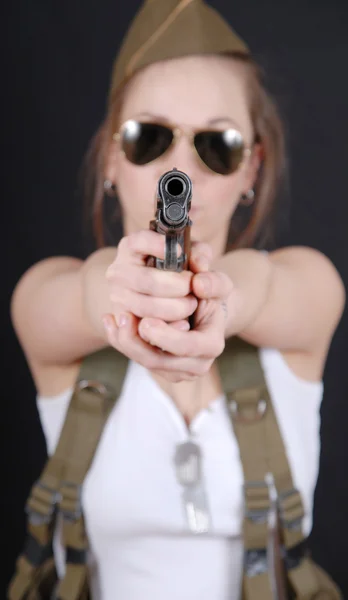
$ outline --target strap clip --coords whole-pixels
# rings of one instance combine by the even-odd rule
[[[283,526],[292,531],[301,529],[302,521],[304,516],[302,500],[299,491],[295,488],[282,492],[278,492],[278,503],[280,520]]]
[[[267,481],[248,481],[244,483],[245,513],[245,517],[249,519],[254,523],[258,524],[267,522],[271,504],[270,489]]]
[[[82,514],[82,502],[81,498],[82,494],[82,486],[79,484],[75,484],[70,482],[64,481],[61,485],[60,489],[61,497],[59,506],[60,512],[65,520],[71,522],[76,522],[81,518]]]
[[[250,388],[240,389],[228,394],[228,407],[232,418],[234,422],[248,425],[262,420],[267,410],[267,392],[263,386]]]
[[[35,484],[24,511],[27,513],[29,522],[33,525],[37,526],[50,523],[51,519],[60,500],[61,496],[59,491],[52,489],[40,480],[38,480]]]

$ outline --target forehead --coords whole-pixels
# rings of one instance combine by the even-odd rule
[[[188,124],[192,126],[201,126],[216,118],[224,117],[233,121],[246,136],[252,130],[248,107],[246,82],[241,65],[232,59],[209,56],[199,57],[187,57],[153,64],[139,72],[129,84],[126,91],[121,115],[122,121],[146,113],[157,115],[169,121],[180,124]]]

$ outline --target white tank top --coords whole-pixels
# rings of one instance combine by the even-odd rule
[[[205,487],[211,516],[210,532],[197,535],[190,531],[185,518],[181,496],[181,488],[177,481],[173,461],[176,445],[188,439],[188,431],[183,418],[171,400],[161,389],[141,365],[130,362],[121,395],[107,422],[91,467],[85,481],[82,498],[90,546],[90,564],[93,600],[230,600],[239,598],[243,552],[241,533],[243,505],[242,498],[243,476],[238,447],[228,415],[224,397],[219,397],[193,420],[191,430],[193,438],[202,448]],[[306,513],[303,526],[306,535],[311,529],[313,496],[318,471],[320,442],[319,436],[320,418],[319,413],[323,390],[323,382],[307,382],[294,375],[279,352],[272,349],[261,349],[260,357],[285,445],[295,485],[301,492]],[[54,397],[38,397],[38,406],[49,455],[54,452],[68,406],[72,389]],[[55,548],[60,574],[64,572],[64,556],[57,528]]]

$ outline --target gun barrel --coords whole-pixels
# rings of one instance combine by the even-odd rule
[[[186,226],[189,219],[189,211],[191,207],[192,187],[192,182],[186,173],[173,169],[161,177],[158,184],[157,201],[158,218],[163,228],[181,228]]]
[[[186,269],[188,264],[190,249],[190,233],[192,223],[189,216],[189,212],[191,207],[192,189],[192,183],[190,177],[185,173],[174,168],[174,169],[163,174],[159,180],[155,200],[155,219],[150,222],[150,228],[165,235],[165,256],[164,261],[155,257],[150,257],[147,264],[160,269],[179,271]],[[179,246],[180,252],[177,251]]]

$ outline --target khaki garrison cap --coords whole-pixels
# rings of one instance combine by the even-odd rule
[[[111,99],[121,85],[126,81],[139,69],[158,61],[176,58],[194,54],[215,54],[235,52],[246,54],[250,54],[248,47],[216,10],[202,0],[145,0],[132,22],[124,38],[113,68],[110,93]]]

